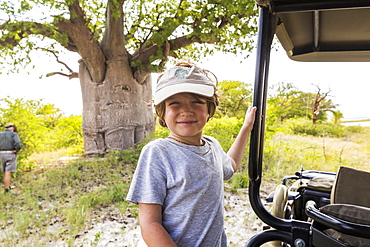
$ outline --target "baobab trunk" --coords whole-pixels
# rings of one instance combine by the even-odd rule
[[[150,133],[154,131],[154,119],[152,107],[152,94],[151,79],[150,75],[142,84],[138,83],[133,76],[131,68],[121,60],[107,61],[107,67],[105,79],[102,83],[96,83],[92,81],[85,64],[81,61],[80,64],[79,74],[81,86],[83,105],[83,122],[82,126],[84,138],[84,142],[85,154],[89,155],[100,154],[104,154],[110,151],[120,151],[132,147]]]

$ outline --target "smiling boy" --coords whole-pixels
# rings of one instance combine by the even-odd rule
[[[154,101],[156,112],[159,118],[159,123],[170,130],[170,135],[164,139],[160,138],[149,143],[143,148],[128,195],[126,200],[138,203],[140,225],[143,238],[147,246],[187,246],[191,247],[202,246],[226,246],[227,244],[224,228],[224,210],[223,181],[230,179],[235,171],[239,168],[249,135],[253,127],[256,108],[251,106],[247,111],[244,123],[236,139],[227,154],[223,150],[216,139],[202,134],[204,126],[214,114],[219,103],[215,84],[210,78],[211,73],[193,64],[185,63],[180,63],[164,73],[158,80]]]

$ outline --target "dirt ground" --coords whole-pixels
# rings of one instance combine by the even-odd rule
[[[115,209],[105,209],[107,210],[90,221],[91,226],[88,231],[86,231],[78,236],[75,241],[75,246],[89,246],[120,247],[125,246],[130,247],[137,246],[142,247],[146,246],[141,239],[140,229],[136,218],[132,217],[130,214],[126,215],[119,214]],[[257,218],[252,209],[249,202],[247,189],[240,189],[237,193],[226,190],[225,193],[225,230],[227,235],[229,247],[238,246],[244,246],[250,238],[262,230],[264,223]],[[261,195],[262,197],[266,196],[269,191],[265,191],[261,190]]]

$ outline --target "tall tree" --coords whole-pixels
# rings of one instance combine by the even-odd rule
[[[275,84],[270,87],[270,92],[268,102],[268,116],[278,120],[282,123],[287,119],[297,117],[304,117],[305,115],[306,109],[304,101],[302,101],[302,97],[303,92],[298,90],[292,83],[279,82],[278,84]]]
[[[342,117],[343,119],[343,113],[338,110],[336,111],[332,111],[333,116],[334,120],[333,118],[335,124],[338,124],[340,121]]]
[[[318,120],[326,120],[327,116],[326,112],[328,111],[332,112],[337,122],[342,116],[340,111],[336,111],[336,106],[331,99],[328,99],[330,91],[326,92],[322,92],[321,88],[316,85],[317,91],[316,93],[304,92],[299,90],[291,83],[280,82],[280,83],[271,86],[269,95],[267,111],[271,121],[279,120],[282,124],[285,119],[300,117],[306,117],[312,119],[313,124],[316,124]]]
[[[312,116],[313,124],[316,124],[320,114],[323,114],[328,111],[334,112],[337,105],[334,104],[331,99],[327,99],[328,96],[330,92],[330,88],[327,92],[322,92],[320,87],[316,84],[317,90],[316,94],[313,98],[313,101],[311,107]]]
[[[254,0],[207,0],[203,1],[171,0],[109,0],[105,2],[98,0],[2,0],[0,7],[0,48],[5,61],[12,59],[13,63],[19,65],[29,62],[29,53],[36,48],[43,51],[50,52],[56,56],[63,50],[80,54],[78,73],[73,71],[65,64],[68,73],[56,72],[71,78],[79,78],[81,86],[83,102],[83,129],[85,150],[86,154],[105,153],[110,150],[122,150],[132,146],[153,130],[154,122],[152,107],[152,89],[150,72],[161,71],[170,57],[179,58],[186,56],[193,59],[212,53],[214,49],[235,53],[251,49],[252,37],[255,33],[256,11]]]
[[[239,81],[221,81],[218,85],[219,92],[220,96],[220,105],[216,114],[216,116],[224,116],[241,118],[245,118],[245,113],[252,102],[253,88],[251,84],[246,83]]]

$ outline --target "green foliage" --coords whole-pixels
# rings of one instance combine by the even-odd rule
[[[29,242],[31,238],[39,247],[54,242],[65,245],[74,246],[75,237],[82,232],[87,226],[88,221],[95,217],[101,217],[101,212],[118,210],[122,214],[137,217],[137,206],[124,201],[129,187],[137,160],[132,159],[133,154],[140,154],[141,146],[131,150],[128,160],[133,160],[129,163],[123,162],[125,155],[118,153],[111,153],[102,158],[82,158],[63,167],[51,166],[45,169],[35,169],[28,172],[20,171],[18,177],[14,181],[15,188],[12,195],[3,195],[0,201],[0,225],[7,230],[7,238],[0,238],[0,245],[9,246],[17,246]],[[292,174],[301,168],[335,172],[342,165],[368,170],[368,156],[370,152],[370,128],[357,127],[345,127],[345,133],[353,133],[343,138],[317,137],[306,135],[294,135],[283,133],[277,133],[271,136],[266,140],[264,150],[263,171],[264,181],[274,181],[279,184],[283,176]],[[227,183],[232,190],[248,187],[248,173],[241,172],[235,174],[233,178]],[[222,118],[230,124],[222,125],[222,129],[225,133],[234,131],[239,120]],[[228,140],[220,137],[219,141],[222,146],[228,146]],[[54,232],[49,229],[54,224],[58,226]],[[220,126],[214,123],[215,133]],[[99,239],[99,233],[95,234],[95,241]],[[213,132],[211,127],[208,134]],[[218,122],[216,118],[211,121]]]
[[[351,133],[360,133],[364,131],[364,128],[360,126],[348,126],[344,129],[346,129],[346,132]]]
[[[151,134],[153,135],[151,136],[153,139],[158,138],[163,138],[167,137],[170,133],[168,128],[160,126],[159,122],[158,124],[158,119],[157,119],[155,128],[155,132]]]
[[[83,146],[83,138],[81,129],[82,129],[82,116],[71,116],[69,117],[62,117],[58,118],[55,124],[54,128],[51,129],[48,136],[51,137],[47,141],[46,148],[53,150],[74,146]]]
[[[252,85],[238,81],[221,81],[218,85],[219,92],[220,96],[220,105],[215,115],[217,117],[225,116],[232,117],[240,118],[240,119],[244,118],[246,112],[249,106],[251,106],[252,100]]]
[[[52,0],[38,1],[30,1],[16,0],[8,4],[0,4],[0,25],[0,46],[3,56],[0,63],[11,65],[0,69],[0,71],[8,69],[15,72],[32,62],[30,58],[36,47],[41,51],[50,51],[59,56],[63,50],[76,52],[79,48],[79,54],[83,56],[81,49],[76,43],[69,40],[94,40],[97,44],[102,43],[105,31],[109,30],[111,39],[120,39],[124,37],[126,50],[131,54],[155,45],[157,51],[144,61],[137,60],[131,61],[134,65],[144,64],[154,71],[162,68],[169,56],[176,57],[189,57],[194,59],[213,53],[215,49],[236,54],[253,49],[253,36],[256,31],[256,17],[258,12],[253,1],[247,0],[209,2],[205,1],[142,1],[135,0],[123,1],[112,1],[108,4],[104,1],[88,1],[84,0],[72,1],[56,1]],[[107,27],[111,22],[107,20],[107,14],[115,20],[124,16],[122,28]],[[79,31],[78,25],[83,22],[87,28],[86,32],[74,31],[74,27]],[[172,42],[170,54],[166,49],[165,43]],[[78,24],[75,19],[79,20]]]
[[[105,188],[100,188],[94,191],[89,192],[82,195],[75,203],[75,207],[71,208],[66,208],[64,211],[66,218],[67,223],[73,226],[70,230],[73,229],[72,232],[78,233],[85,226],[86,222],[93,210],[102,207],[108,207],[113,204],[124,201],[128,188],[126,184],[119,183],[111,185]]]
[[[332,112],[334,118],[334,122],[338,123],[343,114],[339,111],[335,110],[336,106],[331,99],[327,99],[327,94],[321,93],[319,88],[317,93],[304,92],[299,90],[291,83],[281,82],[270,87],[267,108],[267,123],[271,125],[277,122],[283,123],[286,119],[301,118],[306,118],[311,119],[314,123],[328,120],[327,112]]]
[[[133,77],[139,84],[143,84],[150,72],[158,72],[162,70],[170,58],[182,59],[187,58],[194,60],[211,54],[216,50],[237,54],[248,54],[252,50],[257,26],[256,20],[258,12],[254,1],[246,0],[224,1],[179,1],[171,0],[147,1],[131,0],[123,1],[71,0],[65,1],[45,0],[41,1],[35,0],[26,1],[22,0],[15,0],[0,6],[0,51],[2,55],[0,59],[0,72],[17,72],[26,67],[38,66],[42,63],[32,57],[46,54],[52,56],[59,65],[65,65],[59,71],[51,73],[45,72],[47,76],[59,74],[72,78],[76,78],[76,73],[64,62],[73,57],[72,52],[80,57],[85,69],[91,76],[91,81],[101,83],[105,80],[119,80],[121,73],[126,75],[129,70]],[[94,97],[102,99],[109,98],[109,94],[116,94],[115,90],[97,90]],[[109,61],[121,61],[122,54],[126,54],[122,66],[111,66]],[[103,121],[98,129],[89,126],[95,131],[112,127],[107,121]],[[143,91],[150,90],[150,87],[143,87]],[[90,94],[89,90],[83,90],[84,94]],[[116,118],[115,124],[123,122]],[[93,95],[84,95],[89,99]],[[136,123],[143,126],[148,123]],[[124,83],[135,83],[131,80]],[[122,100],[129,104],[128,100]],[[76,57],[75,62],[80,58]]]
[[[331,123],[323,122],[325,123],[313,124],[310,120],[302,118],[298,118],[300,119],[290,119],[285,122],[282,127],[284,129],[293,134],[307,135],[318,136],[341,137],[343,137],[345,132],[345,127],[341,125]]]
[[[136,144],[134,148],[130,148],[122,151],[121,152],[117,151],[113,152],[109,152],[107,156],[106,154],[106,158],[111,159],[117,159],[123,162],[127,163],[136,164],[138,160],[142,149],[152,138],[146,138],[141,142],[137,144]]]
[[[339,111],[332,111],[333,117],[333,121],[335,124],[339,123],[341,118],[343,118],[344,114],[343,116],[343,113],[338,110]]]
[[[15,124],[17,128],[17,132],[20,137],[22,145],[22,148],[18,155],[18,167],[21,169],[31,169],[35,164],[29,158],[33,153],[49,151],[70,147],[75,147],[76,152],[82,152],[76,150],[81,149],[83,142],[81,127],[82,123],[82,118],[79,116],[64,117],[60,110],[52,105],[46,105],[42,104],[42,100],[38,101],[34,100],[14,99],[8,97],[4,99],[0,99],[0,125],[4,126],[7,122],[11,122]]]
[[[21,171],[14,182],[15,188],[12,195],[2,197],[0,201],[0,225],[8,230],[7,238],[0,237],[0,245],[12,246],[29,241],[29,237],[40,240],[40,247],[51,241],[66,241],[72,247],[76,235],[86,227],[87,220],[108,206],[110,211],[115,208],[124,214],[128,211],[135,212],[134,205],[124,201],[126,196],[134,168],[131,164],[127,164],[111,157],[94,159],[88,158],[79,160],[62,167],[52,166],[46,169],[36,169],[29,172]],[[55,223],[59,224],[53,233],[49,228]],[[10,244],[16,239],[15,245]],[[12,240],[11,236],[18,236]]]
[[[347,166],[365,170],[369,170],[368,158],[368,154],[370,150],[369,139],[370,130],[362,127],[361,134],[352,134],[343,138],[323,136],[293,135],[282,133],[275,134],[270,139],[265,141],[264,149],[263,168],[264,177],[270,180],[280,181],[284,176],[293,174],[300,169],[311,170],[319,170],[323,171],[336,172],[339,166]]]
[[[248,173],[236,173],[231,179],[228,183],[231,187],[232,190],[236,190],[242,188],[248,188],[249,182],[249,180]]]
[[[243,119],[238,119],[234,117],[222,117],[220,118],[212,118],[205,126],[203,134],[211,136],[217,139],[220,143],[222,147],[225,151],[229,150],[237,135],[243,123]]]
[[[310,110],[308,106],[309,99],[302,97],[302,92],[297,89],[293,84],[281,82],[277,84],[270,87],[268,102],[267,113],[267,120],[270,125],[275,122],[279,122],[283,123],[285,119],[288,119],[298,117],[310,116]]]
[[[41,144],[42,140],[44,139],[44,135],[46,128],[42,120],[36,116],[36,111],[40,106],[40,102],[34,101],[25,101],[22,99],[17,99],[13,100],[8,97],[4,99],[0,100],[0,106],[1,104],[0,113],[1,125],[4,126],[7,122],[11,122],[15,124],[22,143],[22,149],[18,156],[19,164],[21,168],[24,161],[27,161],[27,159],[31,154],[37,150],[37,146]]]
[[[194,45],[184,48],[180,47],[176,52],[177,55],[196,58],[205,54],[212,53],[213,47],[220,50],[234,53],[251,49],[250,43],[251,39],[250,34],[255,32],[255,22],[253,22],[256,13],[254,7],[254,3],[250,1],[243,0],[234,2],[222,1],[215,3],[184,1],[179,5],[177,1],[158,1],[154,7],[152,1],[136,1],[128,2],[124,7],[128,17],[127,26],[130,27],[127,34],[128,40],[128,46],[135,50],[142,41],[150,37],[150,43],[163,44],[169,35],[193,37],[193,41],[201,44]],[[212,42],[212,46],[206,44],[212,40],[218,42]],[[219,26],[220,20],[223,20],[223,26]],[[158,59],[162,51],[156,57]]]

